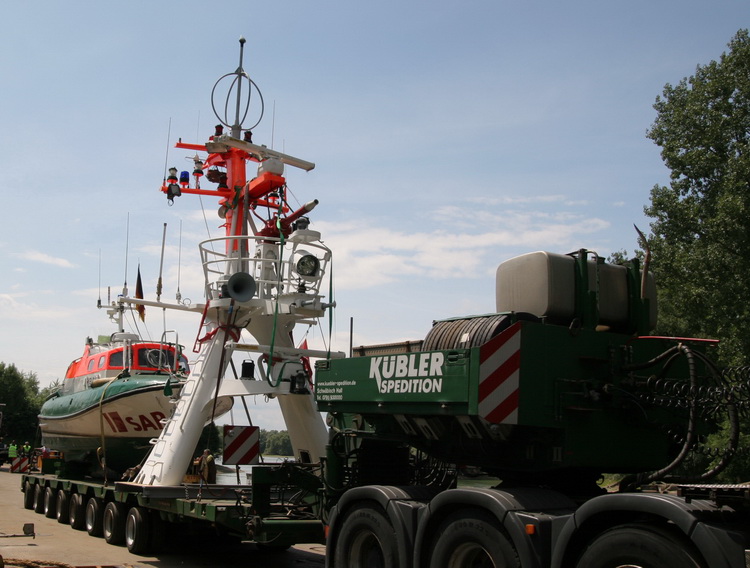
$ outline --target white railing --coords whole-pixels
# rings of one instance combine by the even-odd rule
[[[232,276],[238,273],[247,273],[254,279],[256,286],[255,299],[274,300],[281,296],[304,294],[318,297],[321,284],[325,279],[331,259],[331,251],[319,241],[319,232],[306,230],[295,232],[282,242],[280,238],[248,236],[214,238],[203,242],[199,245],[204,274],[206,299],[214,299],[222,296],[224,287]],[[303,263],[304,267],[299,264],[302,257],[307,257]]]

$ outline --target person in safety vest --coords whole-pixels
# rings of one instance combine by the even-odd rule
[[[13,441],[12,441],[8,448],[8,457],[10,460],[14,459],[18,457],[18,447],[15,440]]]
[[[23,446],[22,449],[22,457],[30,457],[31,453],[31,449],[32,449],[28,441],[26,441]]]
[[[202,454],[198,459],[198,468],[203,481],[208,484],[216,484],[216,466],[214,458],[209,449],[205,449]]]

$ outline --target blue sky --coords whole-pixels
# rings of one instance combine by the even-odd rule
[[[202,302],[197,242],[207,237],[200,201],[185,195],[170,208],[158,190],[166,163],[187,170],[186,153],[168,148],[178,139],[202,143],[213,130],[210,91],[218,77],[237,69],[239,36],[247,38],[244,67],[263,92],[267,112],[253,139],[317,164],[313,172],[286,170],[290,188],[299,201],[321,200],[310,218],[333,251],[337,308],[333,339],[335,348],[346,350],[350,317],[354,319],[354,345],[423,338],[434,319],[494,311],[494,271],[502,260],[537,249],[565,253],[585,246],[604,254],[637,247],[633,224],[649,228],[643,213],[652,185],[669,183],[658,149],[644,134],[656,116],[652,104],[666,83],[675,83],[722,54],[732,36],[750,20],[747,1],[554,2],[550,1],[382,2],[305,1],[245,2],[66,2],[4,3],[4,31],[0,38],[0,147],[4,161],[0,228],[0,360],[37,375],[42,386],[63,375],[68,363],[81,353],[85,338],[114,330],[95,300],[120,291],[125,277],[126,223],[129,214],[128,282],[132,291],[139,262],[147,296],[154,296],[163,223],[168,224],[164,298],[172,300],[178,283],[183,295]],[[181,342],[191,346],[197,332],[197,317],[148,312],[145,333],[158,338],[164,326],[179,331]],[[259,401],[256,424],[269,428],[283,428],[277,413]],[[220,236],[215,202],[203,200],[211,236]],[[314,344],[329,328],[309,332]]]

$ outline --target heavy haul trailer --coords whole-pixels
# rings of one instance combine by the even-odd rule
[[[203,538],[217,537],[227,544],[233,541],[251,540],[268,550],[283,550],[296,543],[325,543],[324,526],[317,511],[305,501],[307,493],[317,494],[321,486],[320,478],[301,465],[282,464],[274,467],[260,468],[252,485],[216,485],[184,484],[177,486],[138,486],[127,482],[108,484],[89,479],[70,479],[61,474],[39,473],[23,474],[24,506],[77,530],[85,530],[92,536],[104,538],[109,544],[124,545],[134,554],[156,553],[162,550],[173,536],[197,535]]]
[[[750,486],[711,486],[678,477],[681,465],[722,419],[731,431],[729,445],[698,482],[718,472],[738,449],[738,420],[747,388],[714,367],[707,355],[711,341],[645,336],[654,319],[652,282],[646,281],[644,298],[639,294],[638,266],[612,267],[582,252],[575,256],[535,253],[509,261],[498,269],[498,307],[510,308],[496,314],[438,321],[423,341],[357,348],[358,358],[321,360],[316,363],[316,399],[320,411],[328,412],[329,443],[320,462],[255,466],[250,486],[153,485],[123,482],[108,485],[43,473],[21,476],[26,506],[115,544],[124,542],[134,554],[154,550],[170,526],[204,526],[219,534],[282,549],[295,543],[327,542],[327,565],[336,568],[364,566],[574,568],[653,567],[748,567]],[[498,478],[493,487],[462,487],[456,473],[467,465]],[[603,472],[627,473],[616,492],[608,492],[596,483]],[[648,486],[659,479],[679,483],[673,493],[655,493]]]
[[[328,411],[333,434],[326,466],[327,491],[340,493],[329,519],[328,566],[408,566],[429,567],[484,566],[535,568],[750,567],[750,486],[700,486],[723,468],[738,448],[739,415],[747,385],[733,382],[729,373],[716,369],[707,355],[714,342],[647,336],[656,319],[653,279],[641,279],[638,264],[611,266],[585,251],[569,255],[534,253],[510,260],[497,270],[497,314],[437,321],[424,341],[357,348],[358,358],[317,362],[316,394],[320,411]],[[711,450],[715,458],[704,475],[683,476],[688,455],[706,450],[706,438],[722,420],[730,431],[728,448]],[[479,468],[499,479],[492,488],[456,487],[455,469],[461,466]],[[618,487],[605,491],[596,481],[606,472],[625,474]],[[662,494],[651,489],[656,481],[671,481],[676,491]]]

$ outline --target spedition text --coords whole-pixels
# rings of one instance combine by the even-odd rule
[[[442,391],[444,354],[440,352],[432,352],[430,353],[422,353],[373,357],[370,361],[370,369],[369,378],[377,380],[378,390],[381,394],[392,393],[429,393]]]

